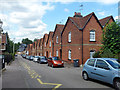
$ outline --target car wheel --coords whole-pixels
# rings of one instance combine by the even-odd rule
[[[115,79],[114,82],[114,86],[116,90],[120,90],[120,79]]]
[[[84,80],[88,80],[89,77],[88,76],[87,72],[83,72],[82,76]]]
[[[52,63],[52,68],[54,68],[53,64]]]

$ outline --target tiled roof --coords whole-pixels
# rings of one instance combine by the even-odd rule
[[[79,18],[81,17],[70,17],[68,18],[73,20],[72,21],[76,24],[78,28],[83,28],[86,24],[89,19],[94,12],[91,13],[86,16]]]
[[[53,34],[53,38],[56,31],[57,30],[59,30],[61,33],[63,31],[64,25],[60,24],[56,24],[55,30]]]
[[[102,26],[106,26],[105,25],[112,16],[107,16],[109,17],[106,17],[102,19],[99,20],[99,22],[100,22]]]

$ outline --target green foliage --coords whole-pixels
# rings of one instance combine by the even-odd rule
[[[106,48],[106,50],[105,48],[101,55],[102,58],[114,58],[114,54],[112,53],[110,49]]]
[[[100,51],[96,52],[93,56],[93,58],[101,58]]]
[[[35,37],[34,42],[38,40],[36,39]]]
[[[114,55],[118,55],[116,54],[120,53],[120,23],[116,22],[114,22],[112,23],[111,24],[107,26],[105,30],[103,30],[103,37],[102,42],[103,46],[102,47],[102,51],[108,53],[105,51],[103,51],[108,49],[108,52],[112,52]]]
[[[28,45],[28,44],[32,44],[33,43],[31,39],[30,41],[27,37],[26,39],[22,39],[22,43]]]
[[[19,41],[18,43],[15,43],[15,52],[17,52],[17,50],[18,50],[20,45],[21,45]]]

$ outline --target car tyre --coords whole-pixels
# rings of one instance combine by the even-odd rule
[[[83,72],[82,75],[82,76],[84,80],[88,80],[89,78],[87,72]]]
[[[114,82],[114,86],[116,90],[120,90],[120,79],[115,79]]]

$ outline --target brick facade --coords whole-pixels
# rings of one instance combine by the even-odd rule
[[[52,49],[53,45],[52,40],[53,32],[49,32],[49,33],[46,45],[47,49],[46,53],[46,57],[51,57],[53,52],[52,53],[53,49],[53,47]]]
[[[53,40],[53,56],[57,56],[56,53],[58,50],[58,57],[61,58],[62,56],[61,43],[61,33],[64,27],[64,25],[58,24],[56,24],[55,30],[53,34],[53,38],[52,36]],[[56,42],[57,38],[58,36],[58,42]]]

